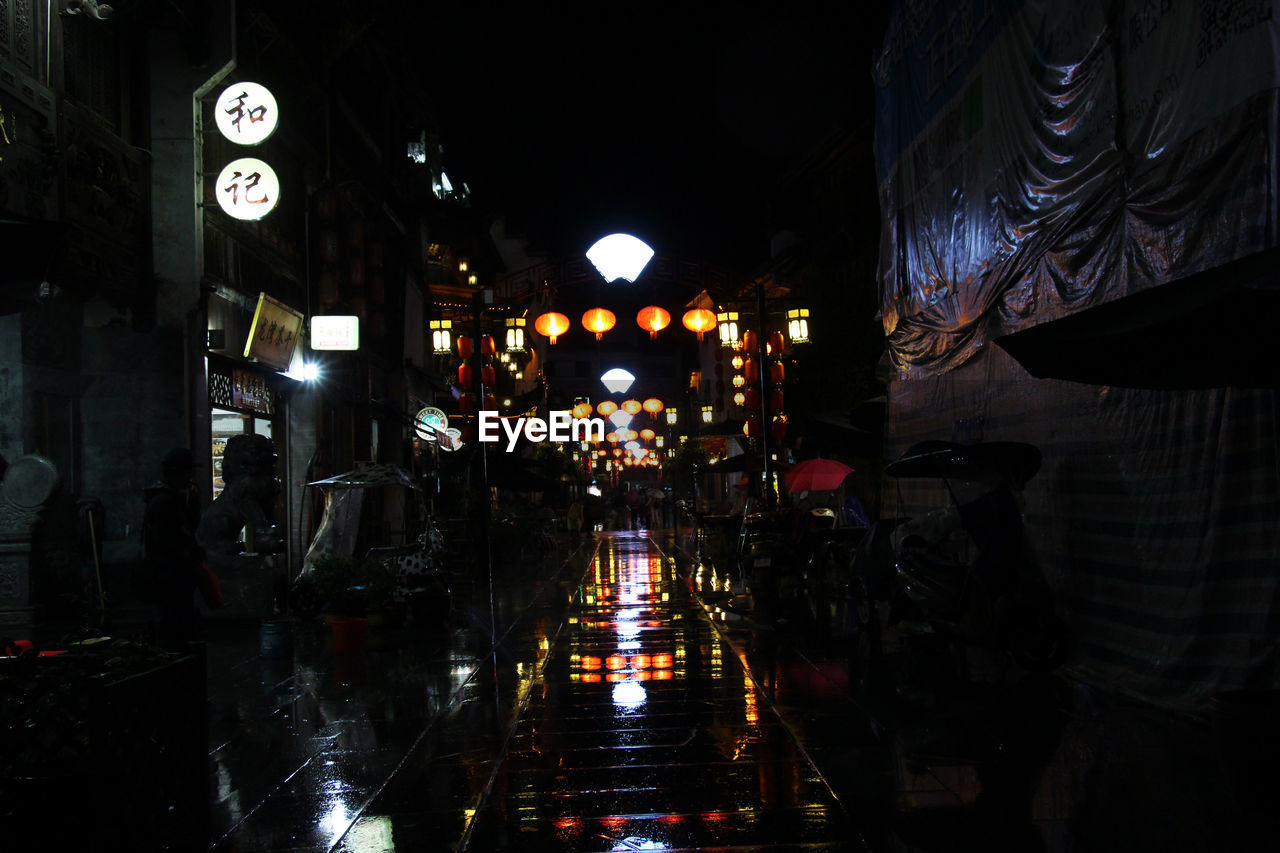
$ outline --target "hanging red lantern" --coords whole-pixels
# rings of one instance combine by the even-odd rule
[[[481,368],[481,382],[486,387],[493,387],[496,383],[496,373],[494,367],[490,365],[486,365]]]
[[[459,336],[456,340],[458,354],[462,359],[467,360],[471,359],[473,352],[473,346],[471,338],[466,336]]]
[[[753,387],[748,387],[744,393],[744,401],[743,406],[748,409],[757,410],[760,405],[760,400],[759,391]]]
[[[714,313],[704,308],[696,308],[686,312],[683,316],[682,323],[688,330],[696,332],[698,341],[702,342],[704,333],[716,328],[716,318]]]
[[[570,327],[568,317],[558,312],[548,312],[538,316],[535,321],[534,327],[537,332],[549,338],[549,343],[554,345],[558,336],[564,334]]]
[[[664,329],[669,325],[671,317],[669,312],[657,305],[650,305],[641,309],[636,318],[639,326],[649,332],[652,339],[656,339],[658,332]]]
[[[457,370],[458,382],[459,386],[463,388],[469,388],[472,386],[474,377],[472,367],[469,363],[465,362],[458,366]]]
[[[475,412],[474,402],[470,394],[464,393],[459,395],[457,402],[460,415],[465,416],[472,416]]]
[[[481,352],[482,356],[491,356],[495,354],[496,350],[494,336],[487,334],[483,334],[480,339],[481,345]]]
[[[483,398],[483,403],[485,411],[496,411],[498,407],[496,396],[491,394],[485,394]]]
[[[757,352],[758,348],[758,337],[756,332],[752,330],[746,330],[743,334],[743,347],[746,352],[753,354]]]
[[[594,333],[597,340],[601,340],[604,333],[611,330],[616,325],[616,317],[612,311],[598,307],[587,310],[582,317],[582,324],[589,331]]]
[[[477,426],[473,423],[466,423],[461,426],[460,430],[460,434],[461,441],[465,444],[471,444],[475,443],[477,436]]]
[[[774,388],[770,394],[770,408],[775,413],[781,413],[784,408],[784,395],[781,388]]]
[[[775,331],[770,334],[768,345],[773,355],[778,355],[782,353],[784,348],[784,339],[782,333]]]
[[[749,438],[757,438],[760,434],[760,420],[759,416],[754,414],[747,417],[745,421],[743,430],[745,435]]]
[[[786,435],[788,418],[784,415],[779,415],[774,417],[771,427],[771,433],[773,438],[777,441],[782,441]]]
[[[339,239],[335,230],[327,229],[320,234],[320,257],[323,262],[329,264],[336,264],[340,259],[340,248]]]
[[[772,383],[779,384],[783,384],[786,379],[784,366],[780,361],[771,365],[770,370],[770,377]]]
[[[756,363],[753,358],[747,357],[743,363],[743,374],[748,384],[757,384],[759,380],[759,375]]]

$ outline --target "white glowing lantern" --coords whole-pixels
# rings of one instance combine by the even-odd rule
[[[261,219],[275,208],[279,199],[279,182],[275,173],[269,165],[257,158],[240,158],[233,161],[221,170],[215,188],[217,202],[222,210],[235,219],[249,221]]]
[[[626,392],[631,386],[635,379],[634,375],[622,368],[613,368],[605,373],[600,377],[601,381],[610,392],[621,394]]]
[[[632,420],[633,416],[623,410],[619,409],[607,417],[613,423],[615,427],[622,428],[627,427]]]
[[[246,81],[229,86],[220,95],[215,106],[215,122],[222,136],[234,143],[242,145],[257,145],[269,138],[278,126],[278,111],[276,99],[268,89],[260,84]]]
[[[645,243],[632,235],[616,233],[600,239],[586,252],[587,257],[601,274],[607,282],[623,279],[633,283],[654,255],[654,251]]]

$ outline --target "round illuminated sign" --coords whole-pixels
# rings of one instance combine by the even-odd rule
[[[240,158],[229,163],[219,174],[215,190],[218,203],[221,209],[234,218],[242,220],[258,220],[272,211],[279,201],[279,181],[275,173],[269,165],[257,158]]]
[[[420,409],[415,418],[417,423],[416,432],[419,437],[429,441],[437,440],[436,430],[448,431],[448,419],[446,414],[437,407],[425,407]]]
[[[278,111],[275,99],[267,87],[251,82],[232,84],[221,93],[215,106],[215,119],[217,127],[223,136],[234,143],[244,145],[257,145],[271,136],[278,124]]]
[[[460,449],[463,445],[461,438],[462,435],[461,430],[455,427],[450,427],[445,431],[449,440],[441,442],[441,449],[453,451]]]

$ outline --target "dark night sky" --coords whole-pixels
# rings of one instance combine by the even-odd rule
[[[599,235],[626,229],[651,242],[659,252],[709,260],[733,268],[767,258],[768,236],[786,220],[770,207],[772,190],[786,166],[824,137],[869,110],[871,55],[876,36],[861,4],[795,4],[766,11],[752,6],[691,3],[558,7],[536,4],[506,7],[500,23],[474,3],[438,16],[439,4],[431,7],[436,36],[424,40],[425,69],[442,124],[446,168],[452,177],[467,181],[478,209],[507,217],[510,230],[530,238],[531,248],[564,255],[582,251]]]

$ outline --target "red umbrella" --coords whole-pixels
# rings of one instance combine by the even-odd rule
[[[834,490],[839,487],[847,476],[855,470],[836,460],[821,458],[815,458],[798,463],[787,472],[785,476],[787,487],[789,492],[822,491]]]

